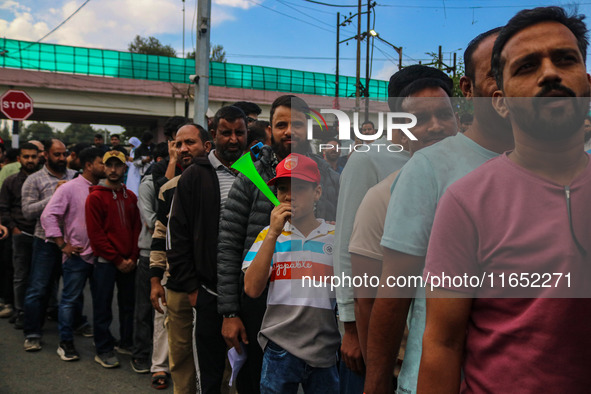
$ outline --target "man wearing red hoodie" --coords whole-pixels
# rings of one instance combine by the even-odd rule
[[[136,195],[124,187],[123,176],[127,168],[125,155],[118,151],[109,151],[102,157],[107,178],[105,184],[91,187],[85,208],[87,228],[91,246],[94,254],[98,259],[93,275],[93,295],[94,336],[96,351],[95,361],[106,368],[113,368],[120,365],[114,349],[121,353],[128,353],[132,346],[134,302],[134,282],[136,262],[139,254],[138,239],[141,228],[141,224]],[[117,348],[109,327],[112,321],[112,302],[115,283],[117,288],[120,329],[120,342]]]

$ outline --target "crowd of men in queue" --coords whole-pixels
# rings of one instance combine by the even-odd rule
[[[585,69],[587,29],[581,16],[570,16],[556,6],[520,11],[506,26],[485,32],[472,40],[464,53],[466,72],[459,86],[475,110],[461,132],[451,101],[453,82],[443,72],[424,66],[410,66],[391,76],[388,90],[390,111],[415,114],[414,139],[402,132],[370,142],[367,152],[353,152],[345,163],[338,140],[328,140],[324,157],[313,153],[306,137],[308,105],[295,95],[280,96],[272,104],[268,123],[256,120],[262,110],[249,102],[220,108],[207,129],[183,119],[171,119],[167,125],[168,149],[143,175],[137,196],[123,185],[127,159],[123,152],[90,147],[76,153],[79,171],[68,170],[65,145],[56,139],[43,144],[47,162],[37,172],[40,147],[31,142],[20,146],[20,172],[5,179],[0,194],[0,210],[5,238],[10,231],[13,246],[15,323],[24,327],[26,351],[40,350],[44,316],[60,272],[64,280],[59,307],[60,357],[67,361],[78,359],[73,333],[94,335],[97,362],[107,369],[120,365],[116,352],[131,354],[135,372],[152,372],[152,387],[165,388],[171,375],[176,392],[221,392],[228,348],[247,358],[235,382],[238,393],[296,392],[301,384],[305,392],[389,393],[396,387],[399,392],[587,392],[591,383],[586,370],[591,360],[591,347],[586,330],[591,310],[588,293],[591,221],[585,208],[591,196],[591,176],[583,125],[589,109],[590,79]],[[497,289],[447,285],[422,288],[392,288],[387,281],[390,277],[432,276],[500,274],[507,272],[569,272],[574,283],[567,293],[536,293],[536,297],[505,297]],[[308,275],[320,272],[348,276],[377,275],[381,285],[363,289],[345,286],[296,298],[291,292]],[[255,169],[280,200],[276,207],[250,179],[230,168],[244,154],[253,153]],[[90,277],[93,302],[93,331],[82,313],[84,285]],[[117,341],[110,332],[114,285],[118,288],[120,333]],[[376,147],[394,143],[405,149],[394,154]],[[376,133],[370,121],[362,125],[363,133]],[[344,325],[341,338],[335,317]]]

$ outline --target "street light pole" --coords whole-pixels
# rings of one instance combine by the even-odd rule
[[[195,57],[196,67],[195,93],[194,104],[194,122],[201,125],[207,129],[206,113],[208,106],[209,80],[209,68],[210,36],[211,6],[211,0],[198,0],[198,9],[196,25],[197,27],[197,37]]]
[[[401,70],[402,68],[402,47],[398,47],[384,39],[376,32],[374,30],[370,30],[370,34],[374,37],[378,38],[381,41],[391,46],[397,53],[399,57],[398,69]]]

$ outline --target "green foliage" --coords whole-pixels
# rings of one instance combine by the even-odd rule
[[[53,138],[58,138],[53,128],[44,122],[33,122],[23,129],[21,129],[19,139],[21,141],[37,140],[41,141],[46,140]]]
[[[62,132],[58,133],[57,139],[58,138],[68,145],[69,144],[74,144],[84,142],[90,143],[94,143],[94,136],[98,131],[94,129],[91,125],[87,124],[71,124]]]
[[[226,53],[222,45],[216,44],[211,47],[211,51],[209,59],[211,61],[226,63],[227,59],[226,58]],[[191,51],[186,54],[186,58],[195,58],[195,51]]]
[[[211,61],[226,63],[226,53],[222,45],[214,45],[211,47],[210,60]]]
[[[10,146],[9,141],[13,140],[12,139],[11,135],[11,131],[8,127],[7,122],[5,122],[1,130],[0,128],[0,138],[2,138],[4,140],[5,144],[5,146]]]
[[[151,36],[146,38],[136,35],[133,41],[129,44],[128,48],[129,52],[136,53],[155,55],[165,56],[172,57],[176,57],[176,51],[172,46],[168,45],[164,45],[156,38]]]
[[[471,101],[465,99],[460,87],[460,78],[465,75],[465,67],[463,60],[459,60],[456,66],[455,74],[453,68],[454,67],[444,63],[443,60],[440,60],[438,54],[434,52],[428,52],[427,55],[432,58],[432,61],[428,63],[422,63],[423,65],[435,67],[447,73],[453,81],[453,87],[452,94],[454,107],[454,111],[460,116],[465,113],[473,114],[473,106]]]
[[[137,126],[123,126],[125,130],[122,134],[122,139],[128,141],[130,138],[135,136],[141,140],[141,138],[146,131],[147,131],[147,127]]]

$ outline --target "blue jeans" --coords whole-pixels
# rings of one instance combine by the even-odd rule
[[[78,256],[72,256],[65,261],[63,265],[63,287],[61,300],[59,307],[58,327],[61,341],[73,341],[73,329],[81,326],[79,319],[76,318],[77,313],[80,309],[84,289],[87,279],[92,276],[93,265],[88,263]]]
[[[337,394],[339,391],[339,379],[336,364],[327,368],[322,368],[312,367],[302,360],[288,352],[273,342],[269,341],[264,352],[261,379],[261,393],[266,394],[270,394],[297,393],[299,384],[301,384],[303,389],[306,394],[310,393]]]
[[[346,366],[345,362],[341,358],[339,368],[340,394],[363,394],[365,380],[364,376],[358,374],[354,372]]]
[[[24,309],[24,303],[32,258],[33,237],[25,234],[18,234],[16,235],[12,235],[13,255],[13,265],[14,275],[13,279],[14,297],[14,305],[16,310],[21,311]]]
[[[33,244],[33,251],[31,267],[29,275],[29,284],[26,293],[24,305],[24,332],[25,338],[40,338],[42,335],[42,329],[50,291],[52,282],[59,278],[61,267],[62,254],[58,247],[53,243],[46,242],[38,237],[34,237]]]
[[[134,323],[134,335],[133,339],[134,345],[133,354],[133,358],[140,359],[150,359],[152,351],[153,341],[154,319],[154,310],[150,300],[151,285],[149,267],[150,261],[149,257],[140,256],[137,265],[135,281],[135,300]]]
[[[134,295],[135,270],[129,273],[121,273],[113,263],[97,262],[94,267],[91,286],[93,301],[94,335],[94,340],[97,354],[101,354],[109,352],[114,349],[115,341],[110,331],[110,326],[112,322],[112,304],[115,285],[117,283],[117,295],[119,315],[120,333],[120,347],[131,348],[133,343],[132,337],[133,333]]]

